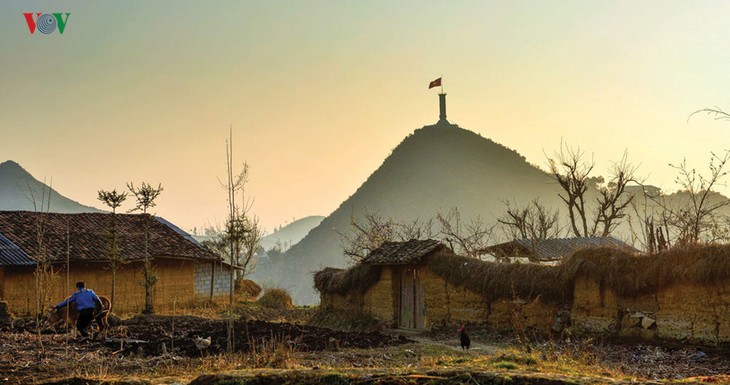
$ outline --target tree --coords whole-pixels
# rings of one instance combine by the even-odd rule
[[[436,217],[436,227],[433,219],[425,220],[415,219],[411,221],[398,221],[373,212],[366,212],[359,218],[351,215],[351,227],[349,231],[340,233],[340,242],[345,254],[353,263],[360,263],[366,256],[386,242],[402,242],[414,239],[437,239],[448,244],[453,251],[459,254],[472,257],[478,257],[479,251],[485,247],[492,234],[493,227],[487,227],[481,218],[475,218],[468,222],[463,222],[458,209],[453,208],[445,215],[438,213]],[[438,228],[438,232],[434,232],[434,228]]]
[[[508,201],[504,203],[506,207],[506,212],[504,216],[498,219],[498,223],[504,226],[505,232],[510,239],[515,240],[519,239],[529,241],[533,250],[532,256],[536,255],[535,248],[539,241],[552,238],[557,238],[561,232],[561,228],[559,224],[559,212],[556,210],[552,210],[541,204],[538,199],[534,199],[532,202],[521,208],[513,204]]]
[[[458,254],[474,258],[478,258],[482,250],[485,248],[492,237],[494,226],[488,227],[481,217],[472,218],[469,222],[464,222],[458,209],[453,207],[446,215],[437,214],[436,218],[440,228],[439,234],[444,241],[447,242],[454,252]]]
[[[154,313],[154,309],[152,299],[152,290],[157,281],[157,276],[152,266],[152,261],[149,252],[149,222],[152,216],[148,215],[148,209],[156,206],[155,199],[160,195],[163,189],[160,183],[156,188],[142,181],[142,186],[136,189],[132,182],[126,185],[130,191],[136,198],[136,206],[129,212],[138,211],[142,211],[144,218],[144,253],[143,276],[143,283],[145,290],[145,302],[143,310],[143,314],[150,314]]]
[[[97,199],[101,201],[107,206],[111,208],[112,212],[109,227],[107,233],[109,248],[107,255],[110,265],[112,274],[111,291],[111,303],[115,304],[116,273],[119,266],[123,261],[119,248],[118,241],[118,237],[116,225],[116,209],[127,199],[127,192],[117,192],[115,188],[111,191],[99,190]]]
[[[562,190],[558,195],[568,208],[569,224],[575,237],[608,236],[626,215],[626,210],[633,198],[632,194],[626,194],[626,186],[630,183],[635,181],[635,173],[637,168],[628,162],[626,152],[618,163],[614,163],[610,171],[610,178],[607,183],[602,177],[590,177],[595,165],[592,157],[590,161],[584,160],[585,153],[579,148],[571,148],[562,142],[559,152],[555,152],[555,159],[548,159],[550,172],[558,183]],[[587,204],[590,200],[588,193],[591,188],[595,188],[599,196],[595,199],[596,207],[591,211]]]
[[[730,149],[721,155],[712,152],[709,164],[709,173],[704,175],[689,167],[685,159],[678,165],[669,165],[678,172],[675,182],[681,189],[671,196],[659,192],[647,196],[661,208],[660,218],[665,229],[667,246],[672,247],[684,247],[696,244],[723,241],[730,238],[727,231],[728,216],[721,213],[721,209],[730,205],[730,200],[713,190],[729,172],[725,170],[730,157]]]
[[[225,182],[219,182],[227,192],[228,214],[224,236],[219,242],[227,245],[228,258],[232,265],[229,277],[229,313],[227,347],[227,352],[232,353],[234,345],[233,316],[233,305],[235,282],[243,279],[247,271],[251,267],[253,256],[258,248],[264,232],[259,225],[257,217],[248,214],[253,204],[253,200],[245,195],[245,187],[248,182],[249,172],[249,165],[244,162],[240,173],[234,173],[232,134],[232,129],[229,129],[229,139],[226,142],[226,158],[227,178]],[[235,269],[241,269],[235,279]],[[241,203],[237,204],[238,195],[241,199]]]

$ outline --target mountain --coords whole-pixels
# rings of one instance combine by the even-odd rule
[[[36,179],[16,162],[9,160],[0,164],[0,211],[11,210],[25,210],[30,211],[41,210],[41,204],[45,195],[44,210],[48,202],[49,187]],[[56,190],[50,190],[50,211],[60,213],[99,212],[99,210],[92,207],[83,205],[61,195]],[[36,202],[36,207],[34,207],[33,198]]]
[[[338,232],[349,231],[351,217],[360,217],[366,212],[374,212],[381,216],[403,221],[430,219],[455,207],[459,209],[463,220],[479,217],[492,224],[506,212],[504,202],[508,200],[522,205],[539,196],[545,205],[554,206],[558,204],[557,186],[548,174],[529,163],[517,152],[470,131],[461,128],[442,119],[439,123],[416,130],[399,144],[372,175],[346,200],[301,241],[290,248],[271,271],[258,271],[274,278],[274,283],[291,291],[298,304],[318,303],[318,297],[313,288],[312,273],[326,266],[339,267],[347,266],[348,261],[343,255]]]
[[[300,241],[314,228],[320,224],[325,217],[323,216],[309,216],[294,221],[266,236],[262,238],[261,245],[264,249],[269,250],[278,244],[282,248],[286,250]]]

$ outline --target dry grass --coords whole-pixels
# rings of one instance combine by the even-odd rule
[[[572,289],[575,278],[579,276],[601,282],[620,296],[626,297],[649,294],[675,283],[714,284],[730,277],[730,245],[710,245],[706,246],[671,250],[656,254],[639,256],[613,249],[593,249],[580,251],[564,261],[560,266],[563,285]]]
[[[287,290],[280,288],[267,288],[257,302],[257,303],[263,307],[273,309],[293,309],[293,302],[291,296]]]
[[[497,299],[516,297],[533,298],[540,296],[545,299],[559,302],[564,300],[569,293],[564,286],[560,284],[559,270],[552,266],[532,264],[505,263],[489,262],[447,253],[437,253],[428,260],[428,268],[446,281],[454,285],[464,287],[482,295],[491,302]]]
[[[357,265],[347,270],[332,268],[326,268],[316,273],[314,277],[315,288],[321,293],[326,294],[333,294],[344,295],[348,293],[352,293],[363,294],[380,279],[381,266]]]
[[[254,300],[260,295],[262,291],[262,287],[255,282],[251,280],[246,279],[236,283],[236,292],[239,294],[244,296],[249,299]]]

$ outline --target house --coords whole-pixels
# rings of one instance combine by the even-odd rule
[[[0,300],[8,302],[9,311],[16,314],[33,314],[36,310],[36,266],[42,251],[52,267],[50,281],[42,285],[40,295],[46,304],[59,302],[73,292],[75,281],[83,281],[99,295],[111,296],[112,274],[107,256],[110,247],[109,232],[112,215],[107,213],[62,214],[21,211],[0,211]],[[148,250],[157,279],[153,293],[154,306],[157,311],[170,310],[198,300],[228,294],[231,265],[221,262],[221,258],[196,241],[184,231],[166,220],[146,214],[116,214],[115,219],[119,249],[122,261],[117,270],[114,308],[116,312],[139,312],[144,306],[143,266],[144,256],[145,223],[148,223],[149,235]]]
[[[525,239],[517,239],[512,241],[494,245],[480,250],[479,254],[488,256],[498,260],[507,260],[521,262],[536,262],[546,264],[555,264],[561,260],[570,256],[581,250],[592,248],[612,248],[631,253],[639,252],[635,248],[623,242],[612,237],[587,237],[544,239],[539,240]]]
[[[357,265],[347,270],[327,268],[315,274],[315,288],[322,294],[320,307],[344,314],[377,319],[392,327],[422,330],[441,325],[488,322],[498,327],[509,328],[517,305],[526,315],[525,325],[546,329],[552,327],[558,306],[546,300],[555,298],[559,302],[562,293],[554,284],[557,280],[555,269],[549,266],[492,263],[455,255],[450,248],[435,240],[411,240],[404,242],[386,242],[367,256]],[[515,286],[505,282],[520,274],[530,274],[534,279],[521,279]],[[542,294],[542,301],[536,298]]]

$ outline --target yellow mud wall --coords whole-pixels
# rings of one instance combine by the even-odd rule
[[[358,316],[363,314],[363,295],[355,295],[321,294],[320,307],[324,309],[331,310],[344,313],[345,314]]]
[[[373,286],[366,291],[363,300],[363,312],[370,317],[384,321],[388,323],[393,323],[397,321],[395,311],[397,304],[394,295],[393,268],[384,265],[381,269],[379,281]]]
[[[710,285],[701,285],[685,283],[679,283],[658,291],[656,297],[658,304],[658,310],[656,314],[656,333],[659,338],[681,340],[686,339],[692,341],[717,344],[730,341],[730,282]]]
[[[483,323],[487,320],[488,308],[487,304],[482,296],[463,287],[456,286],[448,283],[443,279],[426,268],[420,268],[420,281],[424,289],[425,299],[425,327],[429,328],[435,325],[444,325],[464,323]]]
[[[181,308],[195,301],[194,286],[194,260],[157,259],[154,263],[158,280],[154,288],[153,297],[155,310],[159,312],[170,312],[175,306]],[[76,281],[84,281],[87,288],[94,290],[98,295],[103,295],[111,298],[111,287],[112,275],[106,263],[71,263],[67,286],[65,269],[58,269],[49,286],[42,291],[46,299],[44,305],[55,305],[74,292]],[[34,268],[13,268],[6,271],[2,284],[4,297],[11,312],[17,315],[25,315],[34,313],[36,308],[36,294]],[[144,304],[143,272],[141,263],[129,263],[120,266],[117,271],[115,299],[112,310],[117,314],[141,312]]]
[[[730,282],[704,285],[679,282],[650,294],[632,297],[617,297],[611,289],[601,287],[600,283],[584,278],[578,278],[575,283],[571,320],[573,327],[579,331],[600,334],[610,333],[625,337],[635,337],[647,339],[658,338],[670,340],[686,340],[694,342],[715,344],[730,342]]]
[[[542,300],[541,296],[528,301],[520,298],[510,299],[503,299],[497,300],[491,303],[487,320],[488,325],[497,330],[516,329],[536,329],[542,332],[549,332],[554,324],[561,305]]]
[[[571,314],[571,322],[574,328],[582,332],[597,333],[602,333],[617,330],[620,322],[619,305],[618,299],[611,290],[603,288],[600,282],[595,280],[583,277],[577,277],[575,281]]]
[[[5,273],[5,267],[0,267],[0,300],[4,300],[4,284],[5,280],[4,275],[5,277],[4,271]]]

